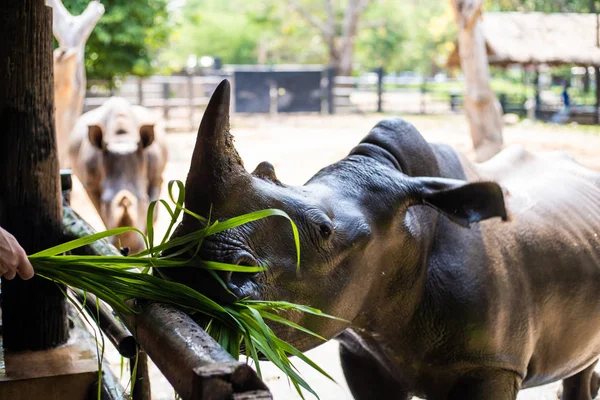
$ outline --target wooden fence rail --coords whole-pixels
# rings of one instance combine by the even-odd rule
[[[360,76],[335,76],[331,69],[324,69],[321,84],[322,112],[331,114],[338,113],[366,113],[381,112],[397,114],[437,114],[462,112],[462,100],[463,82],[455,79],[447,79],[440,81],[413,76],[385,76],[382,69]],[[100,106],[110,95],[118,95],[127,99],[132,103],[155,109],[157,114],[163,117],[168,130],[195,130],[199,123],[204,109],[213,90],[223,78],[231,79],[235,91],[234,74],[230,71],[219,75],[200,76],[190,75],[154,76],[146,78],[127,78],[112,86],[106,81],[91,81],[85,102],[85,111]],[[499,92],[497,94],[505,113],[514,113],[524,117],[527,113],[526,106],[527,99],[524,94],[516,95]],[[547,113],[535,112],[538,118],[555,113],[561,108],[561,104],[546,101],[537,107]],[[289,88],[277,87],[269,92],[274,97],[266,100],[276,105],[283,93],[289,95]],[[269,107],[271,111],[277,112],[277,107]]]

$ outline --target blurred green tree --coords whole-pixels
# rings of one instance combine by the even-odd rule
[[[154,72],[156,65],[153,61],[158,49],[166,45],[173,26],[168,14],[167,8],[168,0],[102,0],[106,12],[93,31],[86,44],[86,69],[88,79],[112,79],[116,76],[134,75],[146,76]],[[83,11],[88,4],[89,0],[63,0],[63,4],[73,15],[77,15]]]
[[[388,71],[401,71],[412,70],[427,76],[442,68],[448,55],[452,51],[454,41],[456,37],[456,28],[449,1],[435,0],[406,0],[402,2],[380,0],[372,5],[365,14],[365,22],[358,34],[356,49],[356,57],[362,69],[371,69],[381,65]]]
[[[169,45],[159,57],[161,63],[171,69],[176,69],[185,66],[189,57],[199,58],[203,56],[220,57],[224,63],[246,64],[256,62],[256,55],[257,39],[259,35],[258,27],[247,14],[248,6],[245,1],[235,0],[187,0],[184,6],[174,16],[178,23],[176,28],[173,32]]]
[[[485,0],[485,10],[490,11],[533,11],[550,13],[561,12],[576,12],[583,13],[594,12],[594,3],[597,7],[600,3],[600,2],[593,0],[554,0],[550,1],[546,0]]]
[[[440,0],[359,0],[334,1],[330,0],[259,0],[251,2],[239,0],[188,0],[175,17],[180,19],[179,27],[174,31],[168,48],[160,54],[160,63],[173,69],[183,67],[190,56],[192,60],[205,56],[220,57],[224,64],[274,64],[289,63],[312,64],[330,64],[338,69],[338,73],[349,74],[354,70],[363,71],[382,66],[388,71],[414,70],[423,74],[430,74],[443,65],[456,37],[456,28],[448,1]]]
[[[366,11],[363,23],[357,35],[356,42],[355,59],[361,70],[372,70],[382,66],[386,71],[395,71],[402,62],[403,54],[402,48],[410,37],[406,24],[405,15],[402,4],[392,1],[387,1],[374,4]]]
[[[353,72],[354,60],[355,42],[364,13],[373,2],[373,0],[349,0],[342,2],[330,0],[288,0],[289,6],[321,35],[322,41],[328,52],[328,64],[335,69],[338,75],[349,75]]]

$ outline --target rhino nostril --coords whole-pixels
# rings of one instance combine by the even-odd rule
[[[126,209],[130,207],[132,203],[132,202],[129,197],[125,196],[123,196],[123,198],[119,201],[118,205]]]
[[[226,278],[226,282],[233,285],[237,287],[241,287],[242,286],[250,281],[256,281],[260,274],[256,272],[240,272],[236,271],[227,273]],[[234,264],[240,266],[247,266],[251,267],[258,266],[258,262],[255,258],[248,254],[240,254],[235,261]]]

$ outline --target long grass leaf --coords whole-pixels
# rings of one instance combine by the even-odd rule
[[[164,200],[152,201],[146,216],[146,235],[137,229],[126,227],[113,229],[61,244],[29,256],[38,276],[59,283],[83,290],[85,303],[87,292],[93,293],[120,313],[136,312],[125,303],[131,299],[140,299],[174,305],[183,309],[195,318],[202,327],[236,358],[240,355],[242,347],[247,357],[251,357],[260,376],[259,355],[263,355],[285,373],[302,397],[301,387],[316,395],[305,380],[300,376],[287,356],[295,355],[326,376],[331,378],[312,361],[292,346],[276,337],[266,320],[284,325],[324,340],[321,336],[279,315],[283,311],[308,313],[321,317],[343,320],[323,313],[315,308],[279,301],[240,300],[228,305],[222,305],[182,283],[166,280],[148,272],[165,268],[182,267],[204,269],[228,292],[227,285],[215,271],[257,273],[265,270],[264,266],[243,266],[198,259],[199,251],[206,237],[266,218],[278,216],[288,219],[291,225],[296,249],[297,266],[300,267],[300,245],[298,229],[287,213],[274,209],[262,210],[221,221],[217,220],[211,222],[212,206],[208,218],[200,216],[184,207],[185,187],[181,181],[171,181],[168,185],[169,198],[173,203],[173,208]],[[147,248],[138,254],[125,257],[115,256],[72,256],[63,254],[76,248],[113,236],[133,231],[141,235]],[[177,221],[184,213],[198,220],[202,227],[177,238],[169,237]],[[153,225],[154,215],[159,205],[163,206],[171,219],[165,235],[157,246]]]

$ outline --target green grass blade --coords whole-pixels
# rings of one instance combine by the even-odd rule
[[[260,376],[259,354],[263,355],[285,373],[302,397],[301,387],[316,395],[289,360],[287,355],[295,355],[330,379],[329,375],[291,345],[277,338],[267,322],[278,323],[325,340],[321,336],[279,315],[280,311],[298,311],[322,317],[343,320],[323,313],[317,309],[287,302],[269,301],[241,300],[225,306],[218,303],[184,284],[163,279],[149,273],[150,269],[157,270],[174,267],[201,268],[207,270],[226,291],[227,287],[216,271],[256,273],[266,270],[263,266],[242,266],[202,260],[196,257],[206,237],[268,217],[277,216],[287,218],[291,225],[297,254],[296,258],[298,269],[300,265],[300,245],[298,229],[290,216],[281,210],[271,209],[259,211],[221,221],[208,219],[198,215],[184,207],[185,188],[182,182],[172,180],[168,185],[169,195],[173,208],[164,200],[152,201],[146,216],[146,236],[138,229],[126,227],[109,230],[65,243],[29,256],[38,276],[59,283],[93,293],[120,313],[134,312],[125,302],[130,299],[141,299],[174,305],[183,309],[194,317],[208,333],[233,355],[238,358],[243,344],[247,356],[255,360],[256,368]],[[61,254],[93,242],[133,230],[143,236],[147,249],[139,254],[126,257],[114,256],[66,256]],[[200,221],[202,228],[177,238],[169,237],[177,221],[184,213]],[[152,225],[159,202],[166,210],[171,220],[164,237],[155,247],[155,231]]]
[[[89,244],[102,239],[128,232],[133,231],[138,233],[145,238],[145,235],[138,229],[130,227],[124,227],[120,228],[116,228],[77,239],[52,247],[29,256],[30,259],[35,257],[52,256],[58,255]]]
[[[293,328],[320,339],[326,343],[327,339],[315,333],[310,330],[299,325],[291,321],[279,316],[275,314],[264,311],[260,311],[260,315],[265,319],[268,319]],[[258,312],[257,310],[254,311]]]

